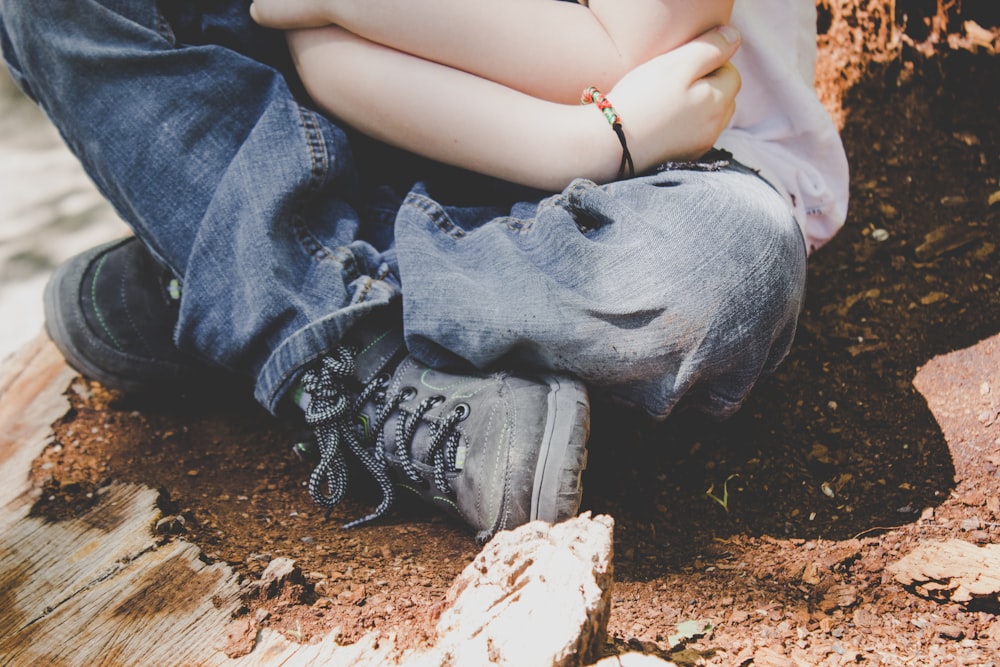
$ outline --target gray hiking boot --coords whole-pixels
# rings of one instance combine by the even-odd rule
[[[341,347],[303,376],[303,386],[309,397],[305,418],[315,428],[320,460],[310,480],[309,491],[316,502],[329,510],[341,500],[348,480],[344,451],[352,452],[378,483],[384,498],[374,513],[347,525],[354,526],[377,518],[390,508],[400,488],[465,521],[483,541],[495,533],[538,519],[556,523],[577,514],[582,494],[581,475],[586,463],[586,443],[589,433],[589,404],[586,389],[578,380],[565,375],[455,374],[435,370],[406,355],[399,332],[389,332],[376,342],[362,346],[359,353]]]
[[[130,392],[184,386],[210,374],[203,365],[179,351],[173,343],[172,333],[177,321],[179,305],[179,284],[135,237],[131,237],[98,246],[71,258],[56,269],[44,291],[45,326],[50,337],[72,367],[87,377],[101,382],[107,388]]]

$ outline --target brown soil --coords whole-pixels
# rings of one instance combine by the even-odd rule
[[[810,293],[794,352],[776,375],[762,382],[741,414],[723,425],[684,415],[657,426],[607,406],[596,406],[584,508],[616,518],[615,594],[609,650],[631,646],[662,654],[679,621],[708,619],[716,629],[671,658],[682,664],[994,664],[1000,652],[1000,610],[928,601],[894,582],[885,568],[921,542],[952,537],[980,543],[1000,543],[1000,419],[991,411],[1000,400],[998,351],[927,377],[924,395],[939,394],[955,418],[945,433],[912,383],[917,369],[937,355],[967,347],[1000,331],[1000,266],[996,244],[1000,202],[1000,67],[996,54],[1000,22],[995,2],[821,0],[821,61],[817,78],[824,101],[840,120],[853,169],[851,218],[843,232],[811,260]],[[165,519],[157,527],[200,545],[208,559],[225,561],[251,579],[277,556],[293,557],[306,577],[274,598],[245,600],[249,616],[304,641],[336,627],[348,642],[373,629],[398,632],[405,646],[430,640],[430,617],[451,581],[479,550],[463,528],[415,508],[400,508],[378,524],[344,532],[337,526],[366,512],[366,497],[349,500],[327,520],[311,503],[303,486],[308,470],[290,453],[295,431],[272,420],[247,398],[124,399],[78,379],[71,393],[73,409],[55,428],[55,441],[33,467],[43,493],[35,511],[54,517],[77,511],[110,479],[161,488]],[[955,452],[973,446],[992,448],[976,458]],[[974,392],[951,391],[968,379]]]

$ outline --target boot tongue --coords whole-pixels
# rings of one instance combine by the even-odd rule
[[[405,395],[404,400],[388,415],[382,430],[385,453],[389,458],[395,460],[404,455],[409,460],[427,465],[432,463],[428,454],[432,439],[432,423],[437,423],[455,410],[457,405],[467,399],[460,396],[449,396],[447,385],[454,383],[453,376],[429,369],[418,362],[414,357],[408,356],[398,363],[384,393],[363,405],[360,410],[367,424],[374,424],[377,411],[383,408],[385,400],[391,402]],[[422,401],[435,398],[440,398],[418,417],[416,414]],[[397,453],[397,437],[403,434],[407,441],[402,443],[405,454]],[[401,412],[405,412],[408,425],[404,433],[400,429]],[[368,433],[368,437],[375,437],[375,433]],[[460,448],[460,457],[465,453]]]
[[[355,359],[355,373],[358,379],[362,384],[366,384],[381,373],[390,372],[398,360],[406,353],[402,331],[400,327],[387,325],[383,327],[368,327],[352,332],[351,341],[357,352]]]

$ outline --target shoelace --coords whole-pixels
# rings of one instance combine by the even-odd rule
[[[416,396],[416,390],[409,386],[390,396],[385,391],[390,377],[384,375],[374,378],[363,387],[352,405],[350,397],[355,368],[353,350],[339,346],[330,357],[323,357],[319,366],[303,374],[303,387],[311,396],[306,411],[306,421],[315,431],[320,458],[309,479],[308,490],[312,499],[329,513],[343,498],[347,485],[347,465],[344,455],[344,448],[353,453],[379,486],[383,499],[373,512],[344,526],[350,529],[383,516],[395,499],[395,489],[388,471],[388,462],[385,457],[385,425],[394,412],[399,412],[394,432],[394,452],[406,477],[418,484],[426,483],[413,461],[413,441],[422,419],[429,410],[445,400],[441,395],[424,398],[412,411],[402,407],[401,403]],[[467,404],[463,402],[439,421],[427,420],[429,443],[425,461],[433,466],[433,484],[439,492],[448,495],[454,492],[446,476],[455,469],[462,436],[455,427],[472,412]],[[360,440],[356,426],[362,408],[370,400],[379,405],[367,430],[375,435],[373,447],[369,448]]]
[[[456,459],[462,436],[454,427],[469,415],[468,405],[463,403],[458,406],[440,422],[428,422],[429,432],[429,447],[426,455],[427,463],[432,464],[434,471],[434,485],[440,493],[448,495],[454,492],[447,478],[448,473],[456,469]],[[412,412],[399,407],[400,416],[396,424],[394,437],[395,443],[395,453],[406,476],[415,483],[422,483],[426,481],[420,474],[412,459],[413,440],[420,422],[428,411],[445,400],[443,396],[431,396],[421,401]]]
[[[312,499],[329,513],[342,499],[347,487],[347,465],[344,455],[344,446],[356,456],[378,485],[382,494],[382,501],[371,514],[346,524],[343,528],[351,528],[381,517],[394,501],[394,488],[384,460],[364,447],[360,441],[354,424],[361,405],[380,387],[380,379],[374,380],[364,387],[352,406],[350,385],[353,380],[355,368],[353,351],[346,347],[337,347],[332,355],[322,358],[318,367],[307,371],[302,378],[303,387],[311,396],[305,412],[305,420],[314,430],[321,459],[310,475],[308,491]]]

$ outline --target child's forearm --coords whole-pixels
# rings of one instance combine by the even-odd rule
[[[604,181],[613,178],[621,146],[597,110],[543,101],[479,77],[369,42],[336,27],[292,32],[288,35],[300,74],[310,95],[325,111],[363,133],[432,159],[510,181],[549,190],[559,190],[577,175]],[[350,67],[331,67],[328,63],[351,62]]]
[[[297,3],[306,2],[329,21],[371,41],[486,78],[536,97],[570,103],[586,85],[609,88],[637,65],[693,39],[710,28],[728,22],[734,0],[590,0],[589,7],[551,0],[314,0],[257,0],[258,14],[281,17],[282,11],[292,14]]]
[[[491,81],[370,42],[338,27],[290,32],[290,46],[306,88],[318,104],[335,117],[370,136],[436,160],[514,182],[552,191],[561,189],[577,176],[603,182],[616,178],[623,147],[600,111],[592,106],[566,105],[538,99]],[[636,168],[639,172],[665,159],[693,157],[709,147],[725,124],[738,83],[738,74],[716,74],[737,47],[714,32],[707,41],[658,57],[624,79],[619,87],[606,92],[622,114]],[[716,81],[724,79],[725,88],[720,95]],[[334,66],[330,63],[347,63],[351,66]]]

